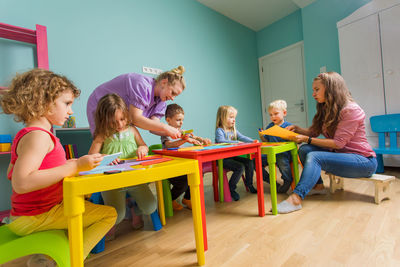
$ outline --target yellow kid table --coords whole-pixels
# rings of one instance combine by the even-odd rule
[[[295,184],[297,184],[299,180],[298,160],[298,155],[297,144],[294,142],[281,142],[277,143],[271,142],[263,142],[261,148],[261,154],[267,155],[268,164],[269,168],[270,184],[271,197],[272,209],[272,214],[275,215],[277,214],[277,202],[276,179],[276,154],[285,152],[290,151],[291,153],[293,165],[293,177],[295,181]]]
[[[161,180],[183,175],[187,175],[191,196],[193,221],[198,265],[205,265],[202,224],[199,186],[200,182],[198,164],[197,160],[177,158],[173,158],[173,160],[143,167],[139,165],[132,167],[137,170],[123,172],[109,175],[101,174],[95,174],[65,178],[63,184],[64,206],[65,204],[64,213],[68,220],[68,231],[70,248],[71,262],[72,267],[83,266],[83,244],[82,221],[82,214],[84,211],[84,196],[88,194],[152,182],[156,182],[158,190],[160,188]]]

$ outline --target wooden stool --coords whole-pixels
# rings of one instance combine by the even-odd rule
[[[348,178],[346,179],[361,180],[373,182],[375,183],[375,203],[379,205],[381,201],[386,198],[390,198],[390,190],[389,186],[391,181],[396,179],[395,178],[394,176],[375,174],[368,178]],[[347,177],[341,177],[333,175],[334,174],[326,173],[329,177],[330,181],[330,191],[332,194],[337,190],[343,190],[344,188],[344,179]]]

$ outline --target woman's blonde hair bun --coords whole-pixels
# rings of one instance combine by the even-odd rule
[[[157,83],[164,79],[168,79],[168,83],[170,84],[174,84],[176,80],[177,81],[180,81],[182,85],[182,88],[185,89],[186,85],[185,78],[184,80],[183,73],[185,72],[185,68],[182,66],[178,66],[178,67],[162,73],[156,78],[156,81]]]
[[[175,68],[170,71],[172,72],[179,75],[183,75],[184,71],[185,73],[185,68],[183,66],[179,66]]]

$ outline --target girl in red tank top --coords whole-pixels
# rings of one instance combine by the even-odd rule
[[[12,181],[12,196],[11,223],[7,226],[18,235],[26,235],[34,232],[52,229],[67,229],[63,212],[63,195],[62,183],[64,177],[73,175],[81,171],[91,170],[102,161],[102,154],[86,155],[77,159],[66,160],[65,153],[59,140],[50,131],[53,125],[62,125],[69,116],[73,113],[72,106],[75,98],[79,96],[80,92],[67,78],[42,69],[33,69],[14,78],[8,90],[1,98],[1,106],[4,113],[13,114],[15,120],[23,123],[27,126],[17,133],[12,145],[11,160],[7,173],[8,178]],[[116,214],[113,208],[106,206],[95,205],[87,202],[85,215],[90,224],[83,227],[90,230],[86,237],[84,232],[84,254],[88,254],[93,246],[105,235],[115,222]],[[92,228],[96,229],[94,234]]]

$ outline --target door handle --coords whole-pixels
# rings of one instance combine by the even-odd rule
[[[304,100],[303,99],[299,101],[301,102],[300,103],[296,103],[293,105],[297,106],[301,106],[300,107],[301,112],[304,112]]]

